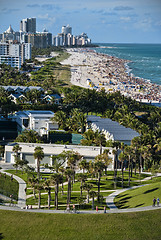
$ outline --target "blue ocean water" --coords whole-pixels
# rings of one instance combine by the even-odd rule
[[[104,53],[113,56],[131,61],[128,65],[135,77],[138,77],[146,79],[151,80],[151,82],[161,85],[161,44],[110,44],[107,43],[103,44],[99,44],[98,43],[99,47],[94,49],[99,53]]]

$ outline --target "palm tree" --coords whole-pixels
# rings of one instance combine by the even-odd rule
[[[35,189],[39,190],[38,191],[38,207],[40,210],[41,206],[41,190],[43,190],[43,186],[41,182],[39,180],[38,182],[35,186]]]
[[[44,189],[48,192],[48,209],[50,209],[51,197],[51,190],[50,183],[51,185],[51,180],[46,180],[43,184]]]
[[[59,183],[61,183],[63,181],[62,176],[62,175],[58,173],[53,173],[55,174],[52,174],[51,178],[51,182],[53,182],[55,186],[55,202],[56,210],[58,210],[58,197],[59,187]]]
[[[104,163],[105,167],[105,174],[107,177],[107,169],[109,165],[112,161],[112,160],[109,156],[109,149],[105,149],[103,153],[97,156],[97,160],[98,159]]]
[[[73,179],[75,183],[75,169],[77,165],[77,163],[82,157],[78,152],[70,151],[63,151],[64,155],[66,156],[67,162],[68,167],[73,170],[74,176],[73,174]]]
[[[18,145],[20,144],[15,144],[17,145],[13,146],[12,150],[14,153],[15,162],[13,166],[16,168],[16,174],[17,172],[17,168],[18,168],[20,163],[20,159],[19,152],[21,152],[22,148]]]
[[[59,172],[61,172],[62,176],[62,180],[65,172],[65,168],[63,166],[59,168]],[[64,195],[64,191],[63,190],[64,188],[63,183],[63,179],[62,181],[62,195]]]
[[[95,191],[91,191],[90,190],[89,195],[92,199],[92,210],[94,210],[94,199],[96,195],[97,197],[97,193]]]
[[[87,130],[85,133],[84,131],[83,138],[81,141],[81,144],[84,145],[89,146],[93,144],[94,144],[95,135],[93,130],[91,129]]]
[[[94,168],[97,173],[98,173],[98,199],[97,199],[99,203],[100,199],[100,188],[101,174],[104,168],[105,168],[105,164],[100,160],[99,161],[99,156],[100,155],[96,156],[94,164]]]
[[[79,161],[79,166],[82,171],[83,168],[83,173],[85,173],[85,170],[89,168],[89,164],[86,159],[83,159],[80,163]]]
[[[78,181],[82,182],[81,183],[80,187],[81,191],[81,195],[80,195],[82,198],[82,192],[83,184],[87,179],[87,175],[83,173],[79,173],[78,175],[77,173],[77,177]]]
[[[22,149],[23,148],[18,145],[20,144],[17,144],[13,146],[12,151],[15,153],[14,158],[15,156],[15,161],[18,160],[19,151],[20,153]]]
[[[51,120],[55,123],[56,121],[59,125],[59,128],[64,129],[65,129],[66,125],[66,121],[67,117],[65,112],[61,111],[57,111],[54,116]]]
[[[88,183],[86,183],[83,185],[83,189],[87,191],[87,203],[89,203],[89,192],[93,187],[93,185]]]
[[[44,155],[43,148],[36,146],[38,147],[35,147],[34,151],[34,155],[33,153],[35,159],[37,160],[37,178],[40,179],[40,162],[44,157]]]
[[[30,177],[28,180],[29,185],[33,188],[33,193],[35,200],[36,198],[35,190],[36,188],[36,184],[38,183],[38,179],[34,178],[35,177]]]
[[[97,146],[100,146],[100,154],[102,154],[102,146],[105,146],[106,142],[106,139],[104,133],[100,132],[97,130],[95,133],[95,138],[94,142],[95,142]]]
[[[56,171],[57,174],[59,171],[59,170],[65,162],[66,158],[65,160],[65,156],[62,155],[64,154],[61,154],[57,155],[53,155],[52,158],[52,167],[51,168]]]
[[[123,189],[124,181],[123,169],[124,167],[124,162],[126,159],[126,155],[122,152],[121,152],[118,157],[120,162],[121,162],[121,166],[122,176],[122,187]]]
[[[66,178],[67,176],[68,181],[68,185],[67,200],[67,205],[70,204],[71,194],[71,179],[74,173],[75,172],[71,169],[66,169],[65,174]]]
[[[130,186],[130,169],[132,172],[132,163],[133,149],[131,146],[127,146],[126,145],[125,150],[124,152],[127,159],[129,163],[128,162],[129,173],[128,182],[128,186]]]

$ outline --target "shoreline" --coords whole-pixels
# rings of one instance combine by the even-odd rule
[[[81,87],[99,90],[103,88],[108,93],[120,91],[121,94],[127,97],[130,97],[135,100],[141,102],[146,103],[157,104],[161,104],[161,86],[157,84],[152,83],[148,80],[142,78],[136,77],[131,73],[132,69],[128,65],[131,61],[115,57],[102,53],[97,53],[94,49],[79,48],[74,48],[70,49],[66,49],[71,56],[67,59],[60,63],[62,64],[71,66],[71,83]]]

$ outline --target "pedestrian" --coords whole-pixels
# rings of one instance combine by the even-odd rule
[[[106,206],[104,206],[104,213],[106,213]]]
[[[73,205],[73,213],[75,213],[76,212],[75,205],[74,203]]]
[[[96,206],[96,211],[98,214],[98,206]]]
[[[156,202],[156,198],[154,196],[153,203],[153,208],[155,206]]]
[[[158,196],[157,201],[157,205],[159,208],[159,204],[160,200]]]
[[[70,212],[70,205],[68,203],[67,206],[66,211],[69,212]]]

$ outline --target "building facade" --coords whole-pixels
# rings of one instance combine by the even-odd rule
[[[27,19],[22,19],[20,22],[20,31],[23,32],[32,33],[36,33],[36,18],[25,18]]]
[[[17,67],[19,70],[21,67],[21,66],[25,61],[25,59],[31,59],[31,44],[28,43],[18,44],[0,43],[0,64],[2,64],[4,63],[11,66],[12,67]]]
[[[41,164],[45,164],[47,163],[52,166],[52,158],[50,158],[54,155],[58,155],[64,151],[73,151],[77,152],[81,155],[88,161],[94,161],[95,157],[100,154],[100,147],[89,146],[71,145],[67,145],[49,144],[45,144],[25,143],[17,143],[19,144],[19,145],[22,149],[20,154],[20,158],[23,159],[27,160],[31,166],[35,167],[36,165],[36,161],[33,156],[34,151],[35,147],[39,146],[43,148],[44,156],[43,161],[42,159]],[[8,163],[15,163],[14,153],[12,149],[13,149],[13,147],[16,143],[12,143],[5,146],[5,162]],[[112,160],[111,164],[107,167],[112,170],[114,166],[114,156],[112,152],[112,148],[103,147],[102,150],[109,149],[109,155]],[[68,166],[65,162],[64,167]]]
[[[39,133],[40,136],[47,135],[48,135],[49,131],[52,130],[58,130],[59,127],[57,123],[53,123],[50,119],[54,117],[54,113],[51,111],[39,111],[33,110],[33,111],[28,110],[28,111],[16,112],[12,120],[17,122],[21,130],[25,130],[25,129],[29,130],[33,130]]]

